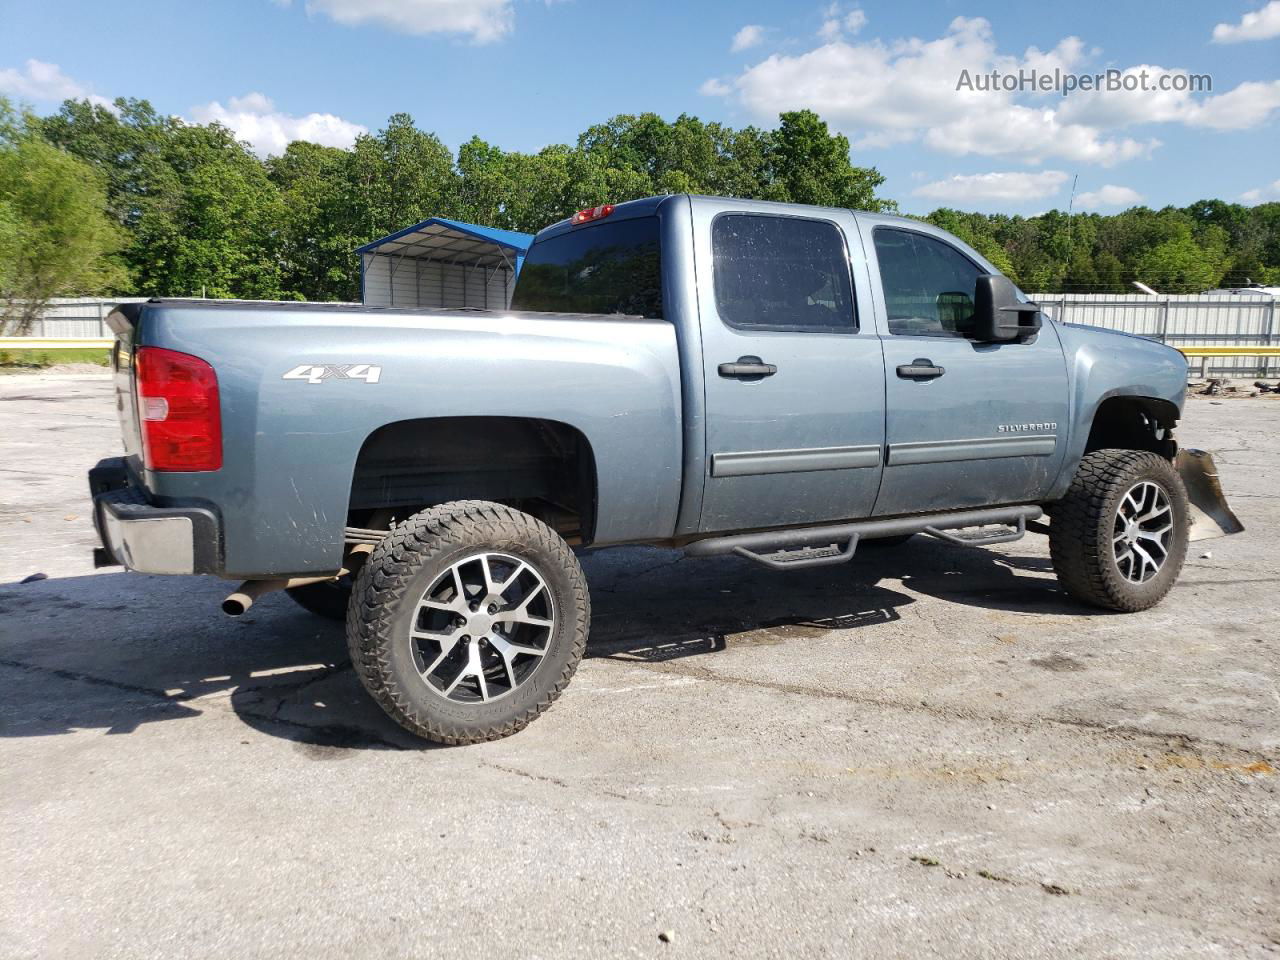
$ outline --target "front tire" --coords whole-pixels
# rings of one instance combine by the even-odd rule
[[[576,557],[562,538],[537,519],[503,505],[482,501],[457,501],[428,509],[397,524],[373,551],[357,578],[346,624],[352,663],[365,688],[392,718],[413,734],[444,744],[468,744],[505,737],[520,730],[551,705],[571,679],[584,652],[589,627],[590,605],[585,579]]]
[[[1092,605],[1125,613],[1149,609],[1164,598],[1175,582],[1186,556],[1189,527],[1188,500],[1182,481],[1169,461],[1152,452],[1106,448],[1085,455],[1065,497],[1053,505],[1049,539],[1052,562],[1060,582],[1070,596]]]

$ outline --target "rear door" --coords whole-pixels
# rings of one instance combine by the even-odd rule
[[[693,201],[706,413],[706,475],[700,526],[703,531],[773,527],[866,516],[872,509],[880,479],[884,421],[884,369],[880,339],[860,321],[872,315],[863,256],[852,215],[842,211],[820,211],[810,215],[749,211],[725,213],[723,203]]]
[[[1048,322],[1034,339],[1026,342],[980,343],[969,338],[976,278],[987,270],[956,245],[923,231],[877,225],[864,233],[864,243],[873,259],[873,272],[881,281],[876,290],[877,317],[883,333],[886,374],[886,467],[873,514],[886,515],[1040,500],[1048,492],[1064,456],[1068,413],[1068,393],[1065,360],[1054,326]]]

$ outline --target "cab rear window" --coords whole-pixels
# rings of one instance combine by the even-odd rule
[[[524,261],[512,300],[512,309],[570,313],[620,314],[661,319],[663,315],[659,222],[657,217],[641,217],[576,227],[563,234],[534,243]]]

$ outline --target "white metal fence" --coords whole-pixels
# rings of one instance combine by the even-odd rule
[[[1219,294],[1152,296],[1147,295],[1031,293],[1030,297],[1042,305],[1055,320],[1096,326],[1146,337],[1177,347],[1202,347],[1213,346],[1237,348],[1280,345],[1280,308],[1275,297],[1262,295]],[[1268,377],[1277,375],[1276,360],[1243,353],[1239,356],[1206,358],[1204,370],[1207,375]],[[1199,369],[1199,361],[1192,363],[1193,369]]]
[[[1029,296],[1041,304],[1054,319],[1117,330],[1153,339],[1178,347],[1213,346],[1243,348],[1250,346],[1280,346],[1280,310],[1276,298],[1263,295],[1217,294],[1156,296],[1143,295],[1034,293]],[[44,316],[35,322],[29,334],[34,337],[110,337],[104,319],[118,303],[139,302],[146,298],[123,298],[112,300],[84,299],[55,299]],[[1266,377],[1280,375],[1280,362],[1246,354],[1232,357],[1215,357],[1205,360],[1205,372],[1210,375]]]
[[[111,333],[105,322],[106,318],[119,303],[143,302],[148,298],[122,298],[107,300],[84,298],[63,298],[53,300],[43,316],[32,324],[29,336],[41,338],[71,338],[110,337]]]

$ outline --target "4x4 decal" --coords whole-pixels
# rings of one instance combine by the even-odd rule
[[[300,364],[282,375],[283,380],[301,380],[311,384],[317,384],[326,380],[362,380],[367,383],[374,384],[380,382],[381,366],[364,363],[356,364]]]

